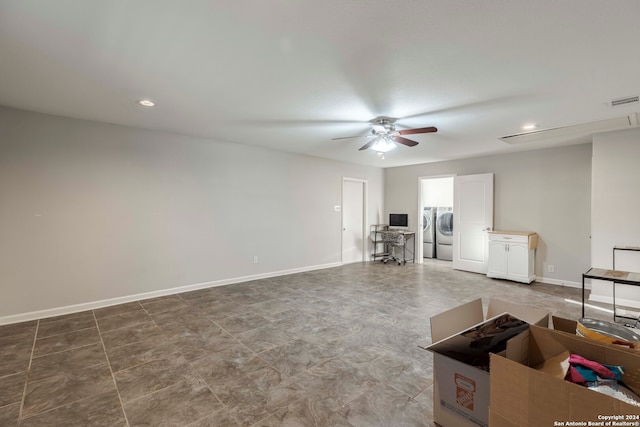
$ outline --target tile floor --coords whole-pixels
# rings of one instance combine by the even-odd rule
[[[579,318],[579,306],[564,302],[567,297],[579,300],[579,290],[535,283],[528,286],[450,269],[450,263],[433,261],[424,265],[408,264],[404,266],[364,263],[196,291],[62,316],[0,327],[0,426],[283,426],[432,426],[432,355],[417,346],[430,343],[429,316],[478,297],[496,296],[546,309],[570,318]]]

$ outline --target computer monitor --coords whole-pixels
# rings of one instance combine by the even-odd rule
[[[408,227],[408,214],[390,214],[389,217],[389,226],[394,227]]]

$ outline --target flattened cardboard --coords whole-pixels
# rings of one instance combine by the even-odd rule
[[[519,362],[500,355],[491,354],[490,397],[491,418],[503,423],[497,426],[531,426],[554,425],[554,422],[570,420],[574,421],[595,422],[600,421],[597,416],[605,414],[640,414],[640,408],[609,396],[588,389],[529,367]],[[601,343],[568,333],[540,327],[534,325],[529,328],[529,358],[531,366],[536,366],[555,357],[560,359],[563,352],[575,353],[601,363],[625,366],[624,383],[637,394],[640,390],[640,353],[609,344]]]

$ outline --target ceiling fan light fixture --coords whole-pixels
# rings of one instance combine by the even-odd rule
[[[374,143],[371,147],[371,149],[380,153],[385,153],[392,150],[396,148],[396,144],[391,139],[384,137],[378,137]]]

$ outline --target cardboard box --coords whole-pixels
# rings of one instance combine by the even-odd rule
[[[569,333],[531,325],[530,330],[509,341],[506,352],[502,355],[491,354],[490,400],[490,418],[492,427],[533,426],[561,426],[573,421],[575,425],[607,425],[603,416],[623,416],[615,422],[625,421],[633,423],[640,422],[639,418],[624,418],[628,416],[638,417],[640,408],[610,396],[590,390],[585,387],[564,380],[560,365],[571,352],[600,363],[623,366],[625,370],[623,381],[633,392],[640,395],[640,353],[622,347],[591,340]]]
[[[478,299],[430,318],[433,344],[426,348],[434,353],[434,421],[444,427],[487,426],[489,422],[489,395],[490,385],[488,372],[470,363],[470,359],[459,351],[465,346],[465,336],[478,330],[506,313],[527,323],[548,326],[549,312],[492,298],[488,304],[486,320],[483,314],[482,300]],[[504,339],[505,335],[497,338]],[[521,329],[514,332],[520,333]]]

